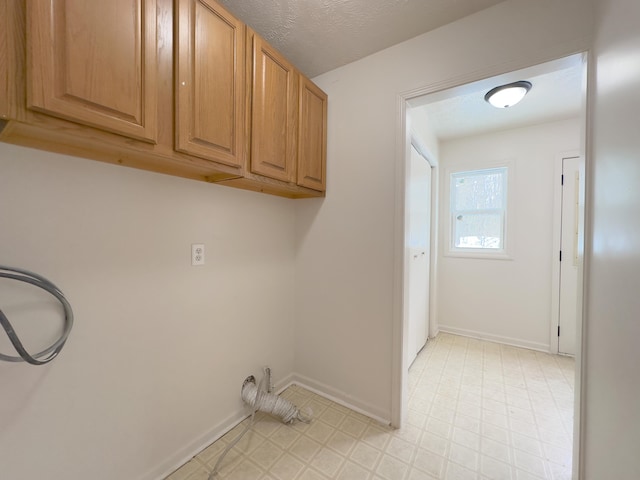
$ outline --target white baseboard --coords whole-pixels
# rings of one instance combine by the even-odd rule
[[[550,346],[546,344],[519,339],[497,335],[477,331],[458,328],[440,324],[439,329],[440,332],[449,333],[462,336],[485,340],[503,344],[513,346],[549,353],[550,351]]]
[[[173,472],[188,462],[206,448],[240,423],[248,416],[244,408],[241,412],[237,412],[227,418],[215,426],[206,433],[188,444],[176,452],[147,474],[142,477],[141,480],[160,480],[164,479]]]
[[[341,405],[375,420],[382,424],[386,425],[390,425],[389,412],[361,400],[355,398],[348,394],[323,383],[299,374],[293,374],[291,384],[296,384],[310,391]]]

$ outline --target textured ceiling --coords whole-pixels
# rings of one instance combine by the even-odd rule
[[[578,54],[513,72],[414,99],[409,102],[412,122],[419,126],[429,125],[429,129],[442,141],[505,129],[515,128],[579,116],[581,112],[583,84],[583,69],[582,56]],[[493,87],[520,80],[526,80],[532,83],[532,89],[519,104],[507,109],[500,109],[493,107],[484,100],[485,93]]]
[[[504,0],[270,0],[218,0],[236,16],[250,26],[276,48],[307,76],[313,77],[469,15],[499,3]]]

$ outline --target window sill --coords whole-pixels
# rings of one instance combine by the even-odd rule
[[[445,257],[460,258],[467,258],[489,260],[514,260],[513,256],[503,250],[495,252],[488,252],[485,250],[478,250],[471,249],[462,251],[458,250],[450,250],[444,254]]]

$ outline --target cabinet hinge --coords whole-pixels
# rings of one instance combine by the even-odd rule
[[[564,185],[564,176],[562,173],[561,178],[561,185]]]
[[[557,332],[558,338],[560,335],[560,327],[558,324]]]
[[[562,252],[560,249],[559,254],[559,260],[561,263],[562,259]]]

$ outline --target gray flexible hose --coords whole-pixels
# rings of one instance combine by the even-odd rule
[[[296,406],[287,400],[271,393],[272,389],[271,380],[271,372],[269,367],[264,367],[264,374],[259,384],[256,385],[255,378],[253,375],[246,378],[242,386],[241,392],[241,396],[246,405],[251,407],[252,411],[250,419],[245,428],[225,449],[219,457],[212,471],[209,475],[208,480],[214,480],[218,476],[220,464],[229,452],[253,426],[255,419],[255,415],[258,411],[262,411],[273,414],[280,417],[285,424],[291,423],[295,420],[299,420],[310,424],[312,412],[306,414],[299,411]],[[264,384],[268,385],[265,390]]]
[[[65,314],[65,325],[64,330],[59,339],[47,348],[35,354],[29,354],[23,346],[12,325],[4,313],[0,309],[0,325],[2,326],[19,356],[12,356],[0,354],[0,360],[11,362],[20,362],[24,361],[33,365],[43,365],[54,359],[62,349],[69,335],[73,325],[73,314],[71,306],[64,296],[61,290],[54,284],[45,278],[35,273],[20,269],[0,265],[0,278],[7,278],[27,283],[43,289],[55,297],[63,306]]]

